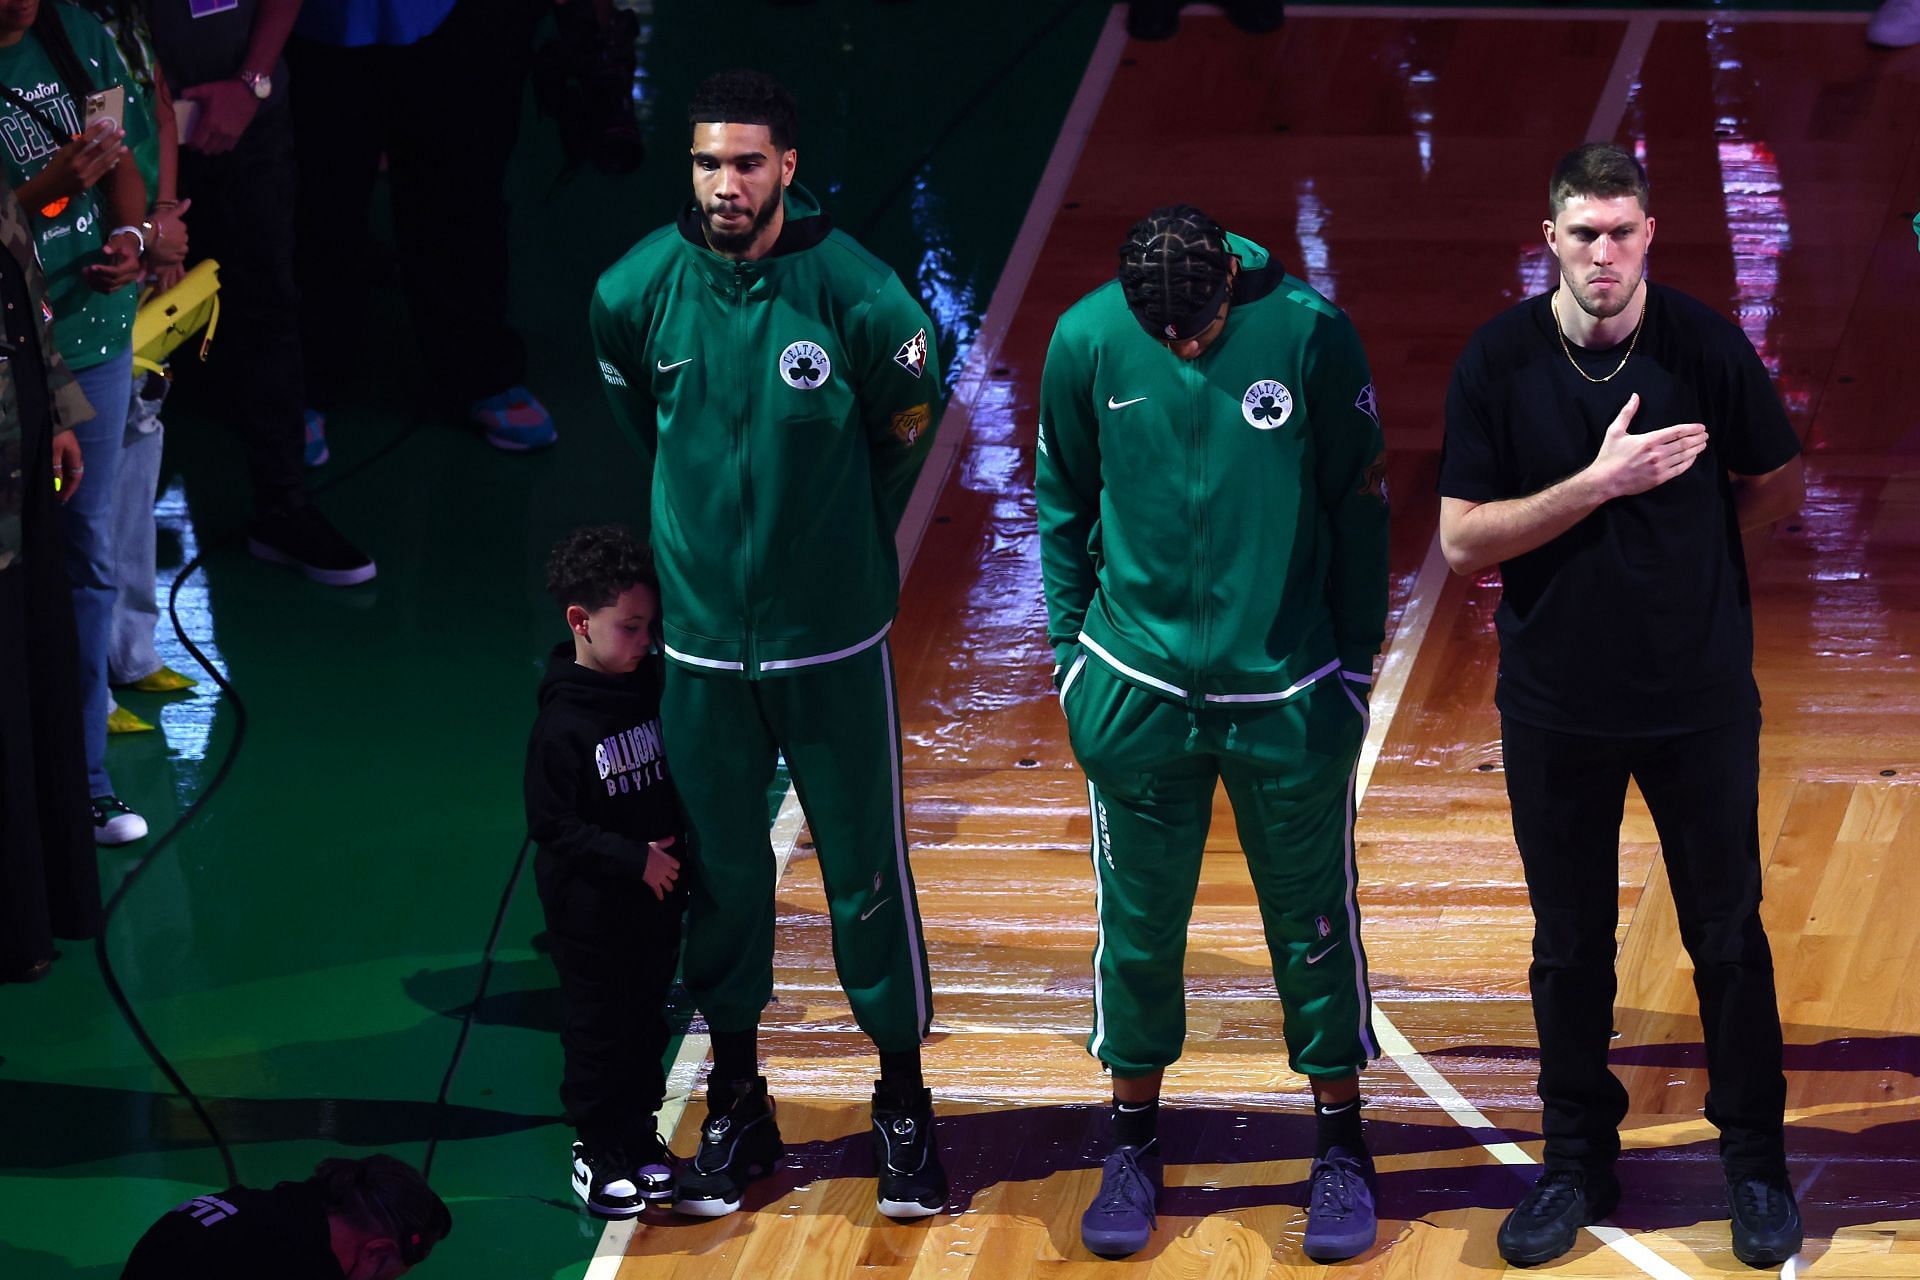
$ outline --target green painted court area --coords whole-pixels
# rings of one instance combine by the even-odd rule
[[[108,893],[141,866],[117,904],[103,950],[144,1030],[202,1104],[244,1183],[303,1177],[323,1154],[385,1151],[430,1168],[456,1224],[427,1271],[470,1279],[583,1276],[601,1229],[571,1198],[557,1098],[559,1006],[529,870],[507,894],[524,839],[519,770],[544,654],[565,632],[539,585],[546,548],[570,527],[632,514],[635,468],[602,403],[584,319],[594,276],[687,199],[684,103],[697,80],[726,65],[758,66],[782,76],[801,102],[800,175],[843,227],[896,269],[938,320],[948,378],[965,356],[1108,9],[1089,0],[835,1],[796,7],[741,0],[656,0],[641,55],[649,161],[619,180],[587,170],[563,176],[554,124],[527,111],[513,173],[515,318],[533,353],[529,384],[554,412],[562,440],[538,456],[500,454],[457,424],[422,415],[410,332],[398,291],[371,269],[364,316],[338,343],[353,386],[330,420],[331,462],[312,476],[334,521],[379,560],[377,581],[345,591],[320,587],[249,558],[239,537],[247,489],[236,443],[187,401],[170,408],[161,510],[161,584],[173,584],[179,635],[163,629],[162,657],[203,683],[187,696],[122,699],[162,731],[116,739],[108,760],[121,794],[152,823],[150,840],[101,854]],[[67,943],[48,981],[0,988],[0,1277],[11,1280],[110,1280],[143,1227],[171,1205],[229,1181],[210,1128],[158,1068],[113,999],[92,945]],[[218,668],[228,688],[207,677],[182,637]]]
[[[162,586],[203,555],[174,598],[182,630],[232,682],[223,693],[163,624],[162,657],[203,682],[191,695],[123,699],[162,732],[116,738],[108,760],[121,794],[152,822],[152,839],[101,855],[108,893],[158,840],[166,841],[113,913],[107,953],[135,1012],[210,1115],[247,1184],[304,1176],[323,1154],[383,1150],[420,1164],[434,1142],[432,1179],[455,1211],[456,1231],[430,1264],[436,1274],[474,1277],[582,1276],[600,1232],[570,1195],[557,1098],[559,1004],[529,867],[507,907],[484,1000],[474,1007],[485,949],[523,838],[519,771],[544,654],[566,631],[539,587],[545,551],[569,527],[631,514],[634,467],[604,408],[584,320],[594,277],[688,198],[684,104],[698,78],[731,64],[776,70],[803,104],[800,180],[931,304],[949,365],[977,326],[1105,12],[1082,3],[967,5],[965,21],[930,21],[931,5],[847,1],[796,9],[749,3],[656,4],[641,56],[649,161],[618,180],[585,169],[564,179],[555,125],[528,109],[513,173],[515,320],[532,347],[530,384],[554,412],[562,441],[540,456],[506,456],[455,424],[421,416],[411,336],[397,288],[372,282],[361,327],[340,339],[355,382],[329,424],[333,461],[312,475],[334,520],[379,560],[374,584],[328,590],[252,560],[237,539],[247,494],[234,443],[188,403],[170,407],[162,515]],[[45,983],[0,988],[0,1275],[12,1280],[112,1277],[145,1224],[177,1202],[227,1182],[207,1129],[149,1059],[111,999],[90,945],[69,943]],[[436,1105],[469,1009],[473,1024],[443,1105]]]

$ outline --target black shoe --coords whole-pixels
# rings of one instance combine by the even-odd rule
[[[633,1180],[629,1160],[619,1151],[609,1148],[592,1148],[577,1140],[572,1146],[572,1188],[592,1215],[608,1218],[629,1218],[641,1213],[645,1202]]]
[[[872,1138],[877,1177],[877,1203],[880,1213],[892,1218],[913,1219],[937,1213],[945,1204],[949,1186],[937,1149],[929,1090],[923,1088],[902,1099],[883,1092],[877,1083],[872,1102]]]
[[[1505,1220],[1499,1230],[1497,1242],[1501,1257],[1514,1265],[1529,1265],[1547,1262],[1567,1252],[1575,1243],[1580,1229],[1611,1214],[1619,1201],[1619,1181],[1610,1169],[1588,1170],[1549,1168]]]
[[[1181,0],[1130,0],[1126,21],[1126,31],[1130,38],[1143,41],[1162,41],[1172,38],[1179,30]]]
[[[1727,1194],[1731,1217],[1732,1248],[1736,1257],[1751,1268],[1779,1267],[1798,1252],[1803,1242],[1803,1227],[1793,1191],[1784,1176],[1730,1175],[1727,1182]]]
[[[784,1149],[762,1077],[731,1083],[709,1094],[709,1115],[702,1127],[699,1149],[692,1161],[681,1164],[674,1182],[674,1210],[690,1216],[721,1217],[739,1209],[747,1184],[771,1171]]]
[[[1225,13],[1231,23],[1240,31],[1252,34],[1266,33],[1278,29],[1284,22],[1284,0],[1229,0],[1225,5]]]
[[[248,527],[248,550],[257,559],[297,569],[312,581],[331,586],[348,586],[366,582],[376,576],[376,565],[370,557],[347,541],[314,505],[306,504],[255,521]]]

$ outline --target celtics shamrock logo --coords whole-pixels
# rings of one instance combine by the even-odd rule
[[[779,358],[779,366],[788,385],[801,390],[813,390],[822,385],[831,375],[832,367],[830,358],[820,345],[806,341],[796,341],[785,348]]]
[[[1286,422],[1293,410],[1293,396],[1285,385],[1275,380],[1261,380],[1252,384],[1244,394],[1242,404],[1243,417],[1252,426],[1260,430],[1273,430]]]

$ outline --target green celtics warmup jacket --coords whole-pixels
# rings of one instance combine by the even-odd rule
[[[708,249],[696,207],[643,240],[598,279],[589,321],[613,415],[635,443],[646,471],[647,494],[638,531],[651,539],[660,573],[665,651],[677,663],[756,678],[819,665],[858,653],[883,639],[896,613],[899,569],[893,534],[929,445],[939,381],[930,320],[890,270],[831,224],[811,195],[796,184],[786,191],[784,228],[771,254],[757,261],[733,261]]]
[[[1368,366],[1357,333],[1345,314],[1273,261],[1262,247],[1230,234],[1228,244],[1241,263],[1224,332],[1196,361],[1182,361],[1148,335],[1130,313],[1117,280],[1095,290],[1068,310],[1055,327],[1042,378],[1036,492],[1050,643],[1063,670],[1077,645],[1126,680],[1193,705],[1277,701],[1340,669],[1366,684],[1385,632],[1388,533],[1382,438]]]

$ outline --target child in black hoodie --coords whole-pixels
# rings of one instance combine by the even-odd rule
[[[658,587],[649,552],[618,526],[577,529],[554,548],[547,567],[547,589],[564,610],[572,638],[552,651],[528,748],[524,793],[529,833],[538,846],[534,870],[565,1007],[561,1100],[579,1138],[573,1145],[572,1186],[593,1215],[628,1218],[672,1194],[673,1159],[652,1120],[664,1097],[663,1053],[671,1035],[663,1010],[678,959],[686,891],[679,881],[684,824],[663,751],[659,713],[664,663],[653,647]]]

